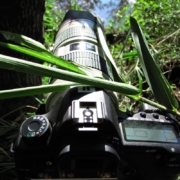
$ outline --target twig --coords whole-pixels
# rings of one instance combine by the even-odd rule
[[[180,31],[180,29],[177,30],[171,34],[166,36],[165,38],[158,43],[157,42],[157,47],[159,45],[166,40],[175,34],[179,32],[177,31]]]
[[[26,108],[30,108],[36,110],[37,110],[37,108],[33,106],[27,105],[26,106],[22,106],[8,113],[1,117],[0,118],[1,119],[2,119],[7,116],[21,109]]]

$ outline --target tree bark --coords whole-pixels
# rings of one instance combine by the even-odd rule
[[[25,35],[42,43],[43,43],[43,16],[45,9],[45,0],[0,0],[0,30],[12,32],[20,34]],[[3,69],[0,69],[0,90],[32,86],[39,85],[41,84],[41,77],[30,74],[21,73],[7,70]],[[5,116],[8,113],[20,107],[28,105],[35,106],[39,105],[34,95],[29,97],[26,97],[9,99],[0,101],[0,118]],[[4,48],[0,48],[0,54],[2,54],[28,60],[28,61],[40,63],[38,60],[26,56],[12,51]],[[16,110],[16,114],[10,114],[12,115],[7,117],[10,119],[14,119],[18,116],[20,112]],[[0,36],[0,41],[6,41],[1,34]],[[26,111],[27,109],[22,109],[20,110]],[[38,96],[39,98],[42,96]]]

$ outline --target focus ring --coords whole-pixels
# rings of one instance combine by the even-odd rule
[[[89,37],[95,39],[97,39],[96,36],[95,32],[90,28],[89,27],[79,26],[74,26],[76,27],[72,27],[62,32],[60,36],[56,39],[54,46],[54,50],[64,41],[71,38],[77,37],[81,37],[81,36],[85,37]]]

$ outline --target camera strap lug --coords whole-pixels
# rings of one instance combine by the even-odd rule
[[[11,143],[10,148],[10,152],[12,153],[16,152],[14,150],[14,143]]]

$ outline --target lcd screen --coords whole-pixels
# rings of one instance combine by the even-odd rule
[[[171,124],[160,123],[151,121],[144,121],[130,120],[126,120],[122,122],[122,125],[125,136],[125,139],[128,141],[144,141],[159,142],[163,142],[178,143],[177,134],[173,125]]]

